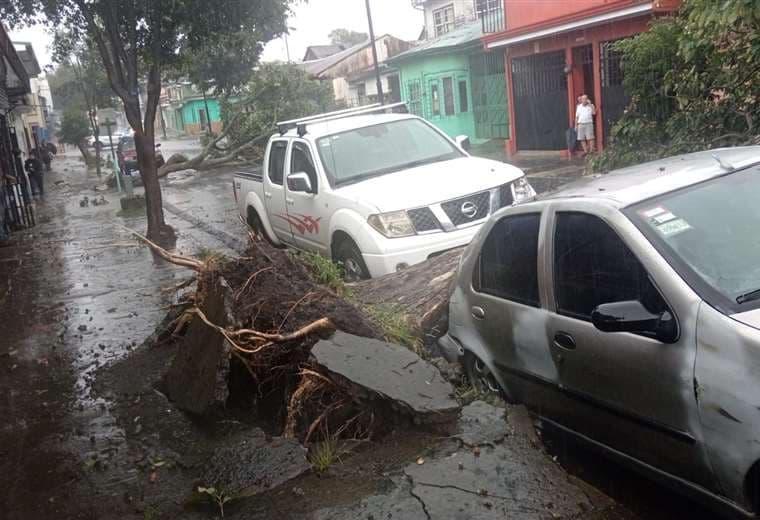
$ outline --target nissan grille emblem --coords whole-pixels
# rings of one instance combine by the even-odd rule
[[[472,219],[476,216],[478,212],[478,208],[472,201],[468,201],[463,203],[460,209],[461,213],[468,218]]]

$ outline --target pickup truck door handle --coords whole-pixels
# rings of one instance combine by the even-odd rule
[[[485,317],[485,313],[484,309],[478,306],[473,306],[471,310],[471,313],[474,318],[479,320],[483,320]]]
[[[270,192],[266,192],[265,190],[264,195],[266,198],[270,198],[272,197],[272,193]]]
[[[291,205],[294,204],[294,199],[290,198],[286,198],[286,203]]]
[[[554,339],[554,345],[560,348],[567,350],[573,350],[577,347],[574,339],[569,333],[559,331],[555,334]]]

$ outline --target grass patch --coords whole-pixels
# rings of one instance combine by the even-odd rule
[[[336,293],[340,295],[346,295],[346,287],[343,279],[344,273],[342,267],[334,262],[330,259],[316,253],[310,252],[303,252],[298,254],[300,261],[307,267],[314,277],[317,283],[328,287]]]
[[[341,462],[341,455],[345,454],[346,450],[342,449],[338,434],[326,434],[322,440],[313,444],[309,451],[308,459],[314,471],[321,473],[325,471],[330,467],[337,462]]]
[[[395,343],[408,347],[421,357],[423,357],[424,351],[422,343],[416,335],[414,329],[409,323],[405,315],[396,306],[385,304],[377,304],[375,305],[369,305],[364,307],[365,313],[380,327],[385,340],[391,343]]]

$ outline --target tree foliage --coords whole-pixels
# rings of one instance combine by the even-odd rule
[[[91,134],[89,122],[84,113],[80,110],[74,108],[64,111],[61,121],[61,126],[58,135],[59,140],[65,143],[78,146],[86,161],[90,159],[86,151],[86,140]]]
[[[69,42],[80,42],[89,38],[95,45],[114,93],[122,100],[128,121],[134,132],[138,163],[145,190],[149,238],[159,238],[162,233],[170,231],[164,221],[161,193],[154,154],[156,116],[161,89],[162,72],[182,70],[193,57],[220,41],[237,44],[232,35],[248,35],[254,41],[265,42],[287,31],[285,24],[292,0],[226,0],[222,1],[188,0],[0,0],[0,17],[12,26],[21,23],[35,24],[42,21],[52,27],[64,29],[57,39],[59,51]],[[225,60],[229,70],[214,69],[222,77],[209,77],[220,84],[228,77],[238,77],[233,68],[245,69],[257,60],[261,49],[260,45],[252,56],[242,56],[243,51],[250,53],[251,49],[232,49],[238,53],[238,60]],[[147,85],[144,108],[138,92],[142,81]]]
[[[232,147],[244,144],[253,137],[272,133],[276,122],[332,110],[335,106],[331,84],[309,78],[307,73],[296,65],[279,63],[265,63],[258,68],[250,80],[241,90],[240,97],[222,101],[222,119]]]
[[[760,3],[753,0],[724,0],[717,9],[714,0],[689,0],[676,16],[656,20],[649,31],[617,43],[615,48],[623,53],[624,87],[631,98],[627,111],[612,129],[610,144],[604,152],[592,160],[591,167],[597,170],[605,170],[669,155],[718,147],[753,143],[758,141],[757,121],[760,115]]]
[[[331,31],[328,36],[333,45],[342,45],[347,48],[368,41],[369,37],[367,33],[354,31],[342,28],[338,28]]]

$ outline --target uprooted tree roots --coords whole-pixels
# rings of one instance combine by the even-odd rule
[[[344,389],[309,361],[310,349],[319,339],[331,335],[336,328],[375,338],[378,332],[357,309],[329,290],[315,284],[303,267],[282,251],[261,251],[254,241],[247,256],[231,259],[211,255],[205,261],[169,252],[136,232],[132,232],[151,247],[154,252],[169,262],[194,270],[197,283],[195,291],[185,295],[181,303],[188,308],[171,324],[171,337],[178,340],[181,348],[190,323],[198,321],[224,338],[229,346],[230,365],[245,382],[236,384],[236,391],[255,402],[260,411],[266,410],[286,437],[297,438],[307,445],[323,431],[340,431],[345,437],[364,438],[371,436],[374,422],[373,412],[361,409]],[[212,306],[217,305],[216,297],[220,284],[229,286],[228,305],[234,317],[224,327],[208,316],[219,315]],[[188,286],[190,282],[184,282],[171,289],[178,290]]]

